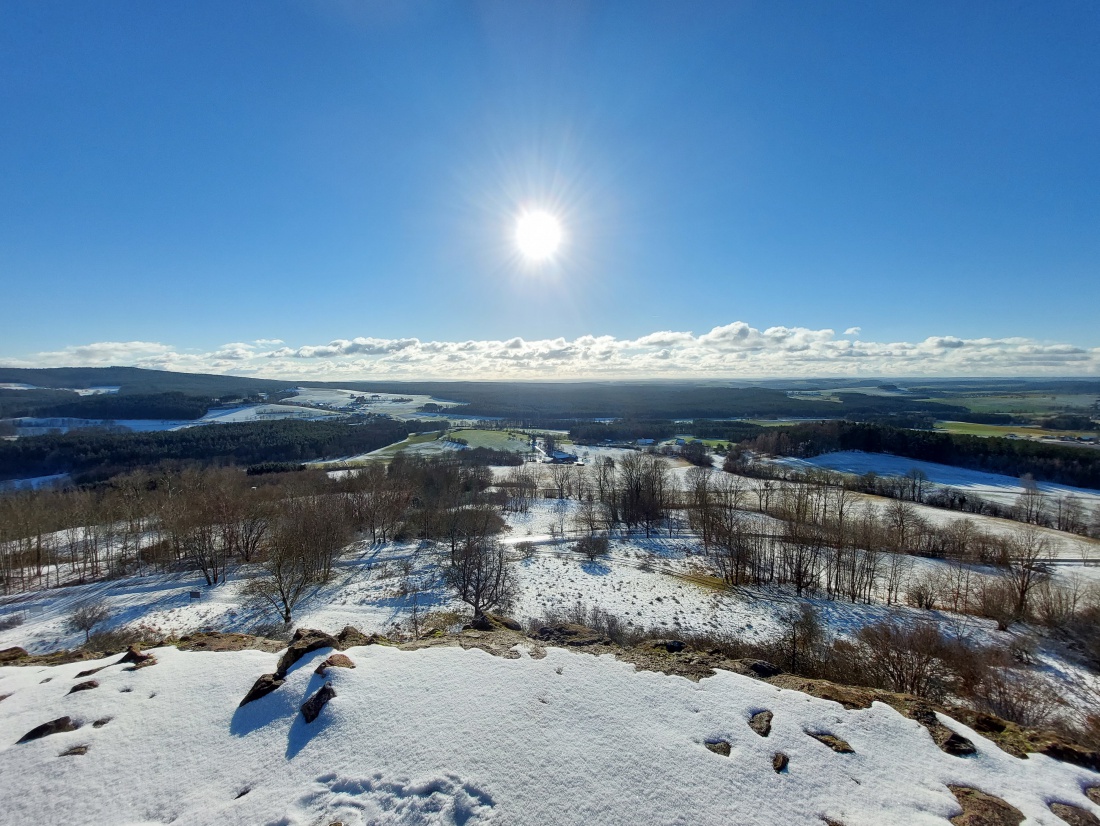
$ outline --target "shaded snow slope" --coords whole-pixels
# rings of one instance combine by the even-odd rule
[[[904,476],[915,468],[922,471],[930,482],[970,492],[990,501],[1011,505],[1024,490],[1018,478],[948,465],[926,462],[890,454],[855,451],[842,451],[818,455],[807,459],[787,458],[778,461],[793,467],[805,468],[824,468],[840,472],[860,475],[871,472],[884,476]],[[1044,494],[1052,497],[1067,496],[1076,498],[1083,504],[1089,507],[1100,504],[1100,491],[1039,481],[1037,488]]]
[[[347,651],[357,668],[328,671],[337,697],[307,726],[297,707],[324,683],[312,670],[330,652],[321,650],[299,661],[282,688],[240,710],[236,705],[258,675],[273,670],[278,656],[261,652],[207,653],[157,649],[158,664],[132,673],[114,664],[95,675],[100,687],[67,696],[78,672],[119,658],[51,667],[0,668],[0,755],[5,794],[0,823],[133,824],[368,824],[730,824],[821,824],[823,816],[854,826],[943,824],[960,809],[945,784],[971,785],[1009,801],[1027,816],[1026,824],[1062,824],[1046,806],[1058,800],[1100,813],[1081,790],[1100,781],[1100,775],[1041,756],[1021,760],[1005,754],[976,733],[945,718],[945,723],[978,744],[977,756],[957,759],[938,750],[923,727],[881,704],[858,711],[725,672],[699,682],[642,671],[613,659],[550,649],[537,661],[518,648],[514,660],[454,647],[407,651],[372,645]],[[79,729],[16,746],[27,730],[64,714],[83,724]],[[746,723],[753,713],[766,709],[775,713],[770,737],[759,737]],[[829,733],[848,741],[855,753],[839,755],[805,732]],[[708,738],[730,743],[729,758],[706,749]],[[786,772],[772,771],[774,753],[790,756]],[[58,756],[80,744],[89,748],[82,756]]]

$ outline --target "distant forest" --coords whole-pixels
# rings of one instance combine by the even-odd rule
[[[204,416],[215,401],[211,398],[175,392],[152,394],[101,394],[81,396],[61,391],[47,390],[43,391],[0,391],[0,417],[9,418],[28,416],[43,418],[72,418],[114,420],[194,420]]]
[[[446,422],[399,422],[386,418],[379,418],[366,423],[352,424],[336,422],[282,421],[207,425],[174,431],[120,434],[94,430],[80,430],[64,434],[26,437],[11,441],[0,441],[0,479],[27,478],[71,472],[80,481],[92,481],[137,468],[158,465],[161,461],[223,465],[252,465],[270,462],[297,462],[365,453],[404,439],[408,433],[435,430],[448,426]]]
[[[853,450],[894,454],[918,460],[945,464],[1012,476],[1032,475],[1036,480],[1054,482],[1090,488],[1100,488],[1100,450],[1045,444],[1027,440],[949,434],[942,432],[911,430],[875,424],[840,421],[802,423],[782,428],[772,428],[744,442],[743,446],[754,451],[776,455],[808,457],[830,452]]]
[[[565,421],[601,418],[619,418],[632,420],[673,419],[726,419],[736,417],[843,417],[856,419],[897,414],[925,413],[943,418],[967,413],[966,408],[932,401],[849,393],[837,394],[838,401],[813,398],[793,398],[781,390],[667,383],[630,384],[580,383],[465,383],[416,385],[416,391],[468,404],[460,411],[462,415],[496,417],[534,425],[552,419]],[[382,385],[370,385],[386,392],[399,392]]]
[[[175,392],[211,397],[246,396],[259,392],[271,393],[295,387],[298,383],[290,381],[154,370],[130,367],[84,368],[50,368],[36,369],[0,367],[0,383],[19,383],[41,388],[61,388],[84,389],[95,387],[119,387],[119,394],[149,394]]]
[[[698,420],[691,422],[674,422],[670,420],[623,420],[608,423],[590,422],[574,424],[569,431],[570,439],[577,444],[599,444],[607,440],[618,442],[649,438],[662,440],[670,438],[679,433],[686,433],[700,439],[719,439],[736,443],[749,438],[764,431],[764,427],[745,421]]]

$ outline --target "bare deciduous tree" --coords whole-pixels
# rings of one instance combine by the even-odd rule
[[[507,562],[504,546],[492,537],[474,537],[466,540],[451,551],[446,569],[444,573],[446,580],[460,598],[472,607],[476,618],[495,608],[506,608],[514,595],[515,585],[514,573]]]
[[[97,601],[92,601],[76,605],[68,617],[68,626],[72,631],[84,631],[86,644],[90,639],[90,632],[97,626],[109,619],[110,611],[104,603]]]

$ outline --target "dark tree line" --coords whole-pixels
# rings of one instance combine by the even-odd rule
[[[0,443],[0,479],[7,479],[69,473],[88,479],[101,479],[140,467],[152,467],[166,461],[245,465],[269,462],[299,462],[368,452],[404,439],[409,432],[436,429],[438,424],[399,422],[386,418],[376,418],[363,423],[291,421],[217,424],[172,431],[121,434],[87,430],[74,431],[64,434],[28,437]]]
[[[155,420],[192,420],[200,418],[207,413],[214,401],[208,397],[188,395],[180,392],[122,395],[110,393],[75,397],[65,402],[39,405],[30,405],[23,411],[10,412],[9,416],[25,416],[92,419]]]
[[[735,442],[742,441],[763,432],[765,428],[753,423],[735,420],[715,420],[697,419],[689,423],[660,419],[624,420],[605,423],[599,422],[574,423],[569,427],[570,439],[576,444],[599,444],[607,440],[632,442],[644,438],[660,440],[668,439],[679,433],[691,433],[694,437],[702,439],[718,439]]]

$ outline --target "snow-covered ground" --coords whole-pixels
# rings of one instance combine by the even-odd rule
[[[513,550],[520,592],[510,613],[523,623],[576,610],[598,608],[655,637],[671,633],[703,634],[764,643],[778,635],[780,617],[800,603],[789,590],[778,588],[744,588],[716,590],[699,540],[689,535],[615,538],[607,556],[591,563],[573,551],[571,541],[557,542],[562,526],[571,531],[575,501],[537,499],[527,513],[506,513],[509,529],[504,540]],[[225,582],[209,589],[198,572],[157,573],[26,593],[0,599],[0,620],[17,613],[24,624],[0,632],[0,648],[17,645],[37,654],[81,645],[84,637],[66,626],[74,606],[92,600],[105,602],[112,617],[100,630],[142,627],[157,635],[181,635],[201,630],[246,631],[276,622],[274,614],[247,603],[241,590],[258,571],[252,565],[232,568]],[[336,632],[349,623],[365,631],[385,634],[408,629],[415,605],[420,617],[432,612],[468,612],[468,608],[453,597],[440,578],[441,551],[420,543],[371,544],[363,540],[350,546],[338,561],[332,581],[310,592],[294,612],[294,624]],[[955,634],[962,625],[968,637],[981,644],[1005,644],[1006,635],[996,633],[992,621],[879,604],[865,605],[816,598],[824,622],[835,634],[850,635],[864,625],[890,617],[939,619]],[[914,577],[945,566],[944,562],[904,557]],[[1096,578],[1100,568],[1060,567],[1057,576]],[[533,545],[524,559],[520,543]],[[201,599],[190,598],[192,590],[201,593]]]
[[[125,428],[134,432],[150,432],[174,430],[193,425],[200,421],[182,420],[112,420],[100,419],[24,417],[15,420],[18,436],[33,436],[56,432],[64,433],[76,429],[84,429],[109,425]]]
[[[338,416],[335,412],[309,407],[286,404],[262,404],[223,409],[212,410],[191,425],[215,423],[266,421],[285,419],[323,419]]]
[[[940,752],[922,726],[880,703],[858,711],[724,671],[695,683],[600,657],[551,648],[540,660],[518,645],[513,659],[452,647],[407,651],[372,645],[347,650],[355,669],[330,669],[322,679],[313,672],[330,651],[317,651],[295,664],[282,688],[240,709],[237,705],[258,675],[273,671],[279,655],[253,651],[217,653],[156,649],[157,664],[132,672],[113,664],[119,657],[52,667],[0,667],[0,769],[5,791],[0,823],[132,824],[264,824],[288,826],[391,824],[602,824],[759,824],[763,826],[819,826],[825,817],[852,826],[895,824],[941,826],[961,810],[946,784],[979,788],[1019,808],[1029,825],[1064,826],[1046,804],[1063,801],[1100,815],[1082,791],[1100,781],[1098,774],[1036,754],[1025,760],[1009,756],[976,732],[944,716],[941,721],[978,745],[978,754],[966,760]],[[297,708],[328,680],[336,694],[313,723],[306,723]],[[22,744],[15,741],[36,726],[66,715],[80,728]],[[848,741],[854,753],[838,754],[807,733],[827,733]],[[762,709],[774,714],[769,737],[759,736],[746,723]],[[103,665],[95,688],[70,694],[80,672]],[[729,757],[708,750],[706,741],[727,741]],[[772,770],[777,751],[790,758],[782,773]],[[85,755],[60,756],[82,745]]]
[[[292,398],[304,403],[326,406],[335,409],[348,409],[355,399],[366,398],[365,403],[355,406],[356,411],[387,415],[399,419],[410,419],[423,418],[426,414],[420,413],[419,408],[428,403],[435,403],[445,408],[459,405],[459,403],[435,398],[425,394],[411,394],[403,395],[341,389],[317,388],[300,388]]]
[[[68,481],[70,474],[52,474],[52,475],[10,480],[0,481],[0,491],[13,490],[24,490],[44,488],[62,484]]]
[[[122,427],[133,432],[151,432],[168,431],[210,424],[257,421],[269,421],[289,418],[316,420],[339,416],[336,412],[301,406],[278,404],[262,404],[213,409],[197,420],[121,419],[116,420],[67,418],[44,418],[26,417],[15,420],[18,435],[30,436],[53,432],[67,432],[74,429],[83,429],[108,425]]]
[[[797,468],[824,468],[840,472],[862,475],[870,471],[882,476],[904,476],[913,469],[921,470],[930,482],[971,492],[989,501],[1011,505],[1025,489],[1018,478],[935,463],[925,462],[889,454],[845,451],[824,454],[807,459],[785,458],[776,461]],[[1036,488],[1049,497],[1069,496],[1075,498],[1088,507],[1100,505],[1100,491],[1044,482],[1038,482]]]
[[[0,383],[0,390],[21,390],[50,389],[65,390],[70,392],[74,392],[81,396],[114,393],[119,392],[120,386],[101,386],[77,389],[71,388],[42,388],[34,385],[23,383]]]

